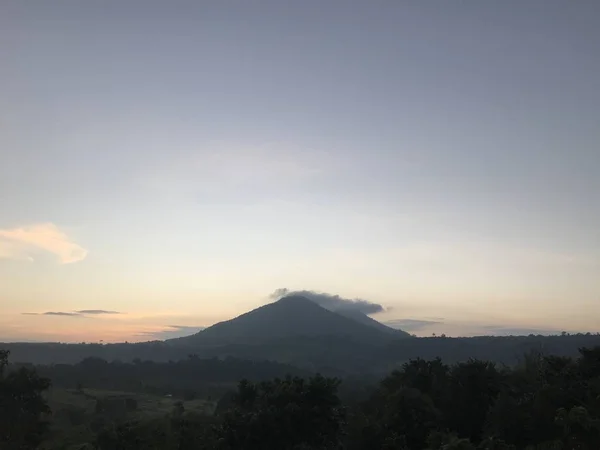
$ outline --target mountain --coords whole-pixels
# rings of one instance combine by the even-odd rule
[[[356,321],[360,323],[374,328],[391,335],[396,335],[396,337],[411,337],[410,334],[402,330],[396,329],[389,327],[378,321],[359,311],[353,310],[345,310],[335,310],[336,313],[345,317]]]
[[[370,342],[388,340],[394,336],[402,336],[402,333],[394,334],[389,332],[387,327],[367,317],[370,320],[352,318],[333,312],[322,307],[302,296],[290,296],[282,298],[278,301],[258,308],[230,320],[218,323],[199,332],[194,335],[169,341],[176,344],[195,345],[200,344],[212,345],[216,344],[221,345],[236,343],[248,344],[283,338],[329,336],[346,337],[353,340],[366,341]],[[369,320],[375,322],[381,326],[373,325]]]

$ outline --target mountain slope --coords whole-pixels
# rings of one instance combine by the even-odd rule
[[[230,320],[218,323],[192,336],[177,339],[177,344],[209,344],[254,343],[268,340],[295,337],[343,336],[358,340],[365,340],[369,341],[389,339],[392,335],[385,331],[330,311],[301,296],[290,296],[273,303],[260,307]]]
[[[360,323],[374,328],[386,333],[393,335],[397,337],[411,337],[410,334],[402,330],[396,329],[389,327],[378,321],[359,311],[353,310],[337,310],[336,313],[345,317],[356,321]]]

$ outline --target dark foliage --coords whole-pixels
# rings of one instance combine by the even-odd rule
[[[289,376],[268,381],[240,381],[236,391],[223,397],[214,415],[187,413],[184,402],[176,402],[170,414],[133,420],[128,416],[116,416],[93,427],[96,432],[95,447],[102,450],[138,449],[177,450],[207,449],[216,450],[325,450],[329,449],[370,450],[598,450],[600,446],[600,347],[580,349],[577,359],[531,351],[513,368],[477,358],[447,365],[441,358],[410,360],[384,378],[370,395],[359,394],[362,399],[344,403],[339,396],[340,380],[319,375],[305,378]],[[31,369],[6,369],[6,354],[2,352],[2,417],[9,417],[9,423],[0,425],[2,450],[35,448],[43,433],[42,417],[47,408],[40,394],[49,384]],[[148,364],[145,371],[177,370],[177,364]],[[130,401],[129,409],[135,412],[139,406]],[[349,384],[354,390],[359,385],[355,378]],[[119,376],[117,371],[109,372],[107,376]],[[173,386],[177,385],[177,377],[173,375]],[[111,415],[105,407],[102,414]],[[112,365],[103,361],[104,368]]]
[[[50,412],[42,394],[50,385],[49,379],[41,378],[35,371],[24,368],[13,370],[8,366],[9,352],[0,350],[0,450],[20,450],[35,449],[43,440],[48,425],[43,416]]]
[[[600,448],[600,347],[593,349],[581,349],[579,358],[575,359],[531,353],[515,368],[498,367],[489,361],[473,360],[447,367],[438,359],[430,361],[418,359],[409,362],[383,380],[373,398],[354,414],[349,431],[351,438],[348,442],[348,449],[386,448],[418,450],[423,449],[532,449],[590,450]]]
[[[337,394],[339,380],[316,376],[308,379],[296,378],[277,379],[273,381],[256,384],[245,381],[241,382],[234,400],[234,407],[225,414],[217,434],[222,449],[274,450],[289,450],[301,448],[335,449],[340,447],[344,422],[344,412]]]

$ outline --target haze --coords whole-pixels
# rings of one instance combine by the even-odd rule
[[[373,317],[419,335],[444,332],[449,335],[553,333],[563,331],[597,331],[600,320],[600,122],[600,6],[595,0],[572,2],[546,0],[361,2],[343,1],[106,1],[102,2],[2,0],[0,8],[0,340],[139,341],[188,333],[266,303],[275,289],[310,290],[365,300],[384,306]]]

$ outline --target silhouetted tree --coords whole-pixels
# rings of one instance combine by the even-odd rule
[[[0,450],[20,450],[35,449],[42,441],[48,425],[43,416],[51,412],[42,394],[50,385],[49,379],[42,378],[32,369],[22,368],[15,370],[10,370],[8,363],[9,351],[0,351]]]
[[[258,384],[242,381],[239,385],[234,408],[226,414],[218,432],[221,449],[272,450],[313,449],[337,449],[340,445],[345,415],[337,394],[339,380],[317,376],[307,379],[288,377]]]

